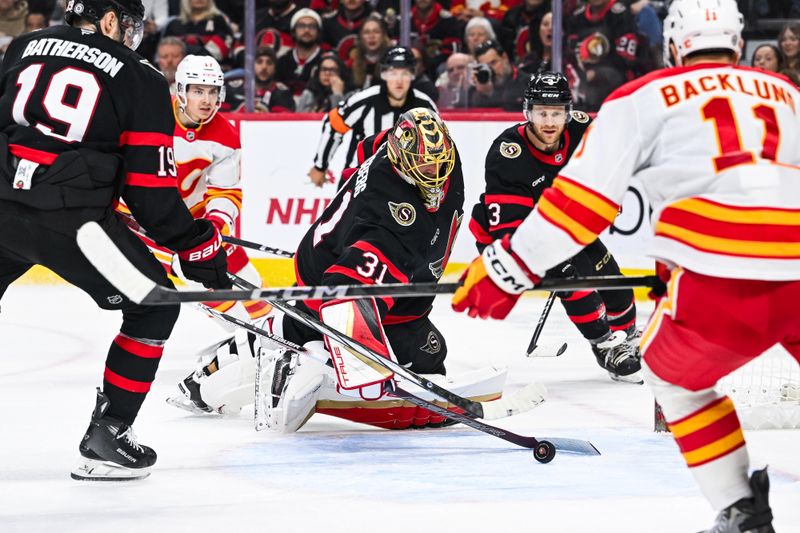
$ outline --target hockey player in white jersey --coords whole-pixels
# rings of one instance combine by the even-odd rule
[[[213,57],[189,55],[181,61],[176,72],[177,94],[172,103],[175,117],[174,146],[175,161],[164,162],[176,166],[179,192],[194,217],[207,219],[224,235],[238,235],[242,202],[239,132],[217,111],[226,97],[222,69]],[[204,377],[239,359],[240,353],[252,360],[251,343],[244,331],[236,331],[234,336],[222,343],[212,359],[191,374],[178,385],[179,393],[167,401],[172,404],[193,411],[212,411],[199,399],[198,382]],[[243,320],[253,320],[264,317],[272,308],[263,301],[246,302],[207,302],[207,306]],[[242,248],[223,243],[227,256],[229,270],[257,286],[262,286],[262,279]],[[155,243],[139,229],[140,237],[170,273],[183,277],[171,252]],[[126,206],[120,205],[119,210],[126,214]],[[139,228],[132,222],[135,231]]]
[[[643,370],[686,462],[708,501],[719,513],[711,533],[773,532],[766,468],[749,475],[749,457],[733,401],[713,388],[718,380],[779,343],[800,362],[800,318],[796,307],[800,286],[800,92],[785,76],[736,65],[741,55],[743,18],[733,0],[674,0],[664,25],[665,56],[675,67],[654,72],[619,88],[607,98],[569,163],[513,236],[493,243],[470,266],[453,301],[454,308],[474,316],[504,318],[524,290],[535,286],[545,271],[582,248],[613,222],[632,176],[641,180],[653,208],[654,241],[649,253],[660,262],[669,282],[642,337]]]

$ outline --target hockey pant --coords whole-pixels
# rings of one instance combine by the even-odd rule
[[[716,278],[681,269],[674,269],[666,293],[660,300],[643,334],[641,342],[644,361],[644,375],[663,411],[669,427],[687,464],[708,500],[717,511],[741,499],[752,496],[748,481],[749,459],[742,430],[732,400],[713,389],[717,381],[758,356],[776,344],[781,344],[800,364],[800,322],[795,304],[800,298],[800,281],[786,282]]]
[[[243,248],[223,242],[223,247],[226,251],[229,271],[258,287],[264,287],[261,276],[252,264]],[[205,302],[204,304],[220,312],[226,313],[242,320],[254,320],[265,316],[271,310],[271,306],[263,301],[229,302]],[[174,260],[174,254],[169,250],[158,245],[142,233],[136,232],[169,274],[173,274],[189,285],[200,288],[201,286],[185,279],[179,271],[179,263]],[[223,326],[227,329],[232,330],[232,326]]]
[[[154,379],[166,340],[170,335],[179,314],[179,305],[142,306],[132,303],[114,287],[91,265],[78,248],[75,236],[81,221],[71,213],[55,211],[41,212],[13,203],[0,201],[0,298],[10,284],[36,264],[43,265],[91,296],[100,308],[123,311],[123,323],[107,354],[104,376],[104,391],[111,403],[108,413],[128,424],[133,423]],[[111,214],[97,221],[135,267],[159,284],[173,287],[165,272],[146,247],[115,215]]]
[[[603,337],[611,331],[626,330],[635,326],[636,311],[633,290],[603,291],[582,290],[568,293],[562,292],[557,294],[569,318],[587,340],[595,340]],[[597,239],[568,261],[547,271],[546,278],[559,278],[576,276],[595,276],[620,275],[620,270],[614,258],[601,241]],[[569,264],[574,268],[567,268]]]

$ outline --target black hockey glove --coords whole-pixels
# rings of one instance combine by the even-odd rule
[[[188,248],[177,253],[180,261],[180,268],[186,278],[203,284],[206,288],[217,289],[227,289],[233,287],[227,275],[227,260],[226,253],[222,246],[220,233],[210,221],[198,218],[194,222],[198,235],[190,243]]]

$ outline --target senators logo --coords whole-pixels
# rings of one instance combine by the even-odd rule
[[[405,202],[401,203],[388,202],[390,212],[395,221],[402,226],[409,226],[413,224],[416,219],[416,213],[414,207],[410,204]]]
[[[588,114],[582,111],[576,110],[572,110],[571,115],[572,119],[580,123],[586,123],[590,120],[588,119],[590,118]]]
[[[505,157],[511,159],[517,158],[521,153],[521,148],[519,144],[515,143],[509,143],[502,141],[500,147],[500,153]]]

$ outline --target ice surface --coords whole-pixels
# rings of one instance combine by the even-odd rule
[[[439,301],[432,317],[447,337],[449,370],[465,370],[491,364],[509,364],[508,391],[539,379],[551,391],[547,403],[528,413],[499,421],[498,425],[526,435],[590,439],[604,455],[595,458],[559,454],[551,464],[537,464],[531,452],[460,426],[441,430],[383,431],[317,415],[296,435],[282,437],[253,431],[251,411],[227,418],[189,416],[163,402],[192,367],[195,352],[223,336],[222,328],[191,308],[185,309],[165,353],[157,379],[135,426],[141,442],[155,447],[160,457],[151,477],[143,482],[111,484],[73,482],[68,476],[94,403],[94,387],[100,383],[107,346],[119,328],[120,314],[99,311],[88,297],[71,287],[12,286],[2,301],[0,379],[2,418],[0,425],[0,532],[85,531],[154,533],[167,531],[362,532],[693,532],[710,525],[714,514],[700,495],[670,436],[652,433],[652,398],[646,387],[610,382],[556,304],[540,342],[569,341],[568,351],[559,358],[529,359],[523,356],[544,299],[526,297],[506,322],[479,322],[451,312],[445,300]],[[776,530],[782,533],[800,531],[800,430],[747,432],[753,467],[770,464]],[[651,307],[644,303],[639,315],[643,321]]]

